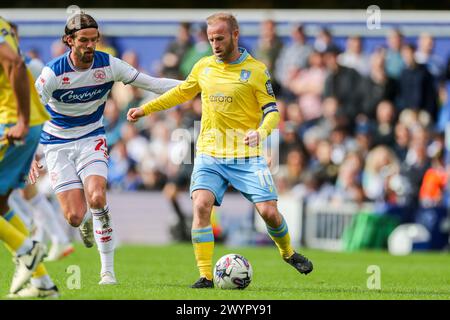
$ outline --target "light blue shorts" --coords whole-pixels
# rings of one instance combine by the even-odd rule
[[[236,159],[216,158],[203,154],[199,154],[195,159],[193,172],[191,178],[190,193],[192,199],[192,192],[196,190],[203,189],[211,191],[215,197],[215,205],[220,206],[222,202],[224,194],[227,189],[229,184],[239,191],[250,201],[254,203],[262,202],[270,200],[277,200],[277,192],[270,172],[266,160],[262,157],[255,157],[244,159]]]
[[[0,195],[6,195],[11,190],[18,188],[23,188],[27,179],[29,171],[36,149],[38,145],[42,128],[42,125],[40,125],[31,127],[23,145],[15,146],[17,145],[10,145],[6,147],[7,149],[2,160],[0,160]],[[5,128],[12,127],[14,124],[0,124],[0,137],[4,136]]]

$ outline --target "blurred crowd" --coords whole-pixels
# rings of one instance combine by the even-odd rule
[[[434,38],[429,34],[423,33],[413,42],[407,42],[399,29],[387,31],[385,44],[368,53],[364,48],[364,39],[358,36],[347,37],[345,48],[337,46],[329,29],[324,28],[314,37],[306,37],[304,25],[293,25],[290,39],[283,39],[278,35],[275,22],[268,19],[260,24],[260,35],[254,48],[246,48],[253,56],[266,64],[270,72],[282,119],[280,124],[278,153],[269,156],[278,158],[274,179],[280,194],[288,194],[312,201],[330,201],[335,203],[372,201],[394,206],[405,206],[411,208],[437,206],[443,203],[446,182],[444,133],[449,114],[450,103],[447,86],[450,76],[448,58],[434,51]],[[126,123],[127,108],[138,106],[155,96],[134,87],[115,84],[106,105],[104,119],[110,153],[109,188],[117,190],[161,190],[170,183],[178,188],[188,187],[197,130],[195,123],[201,118],[201,102],[199,97],[169,110],[142,119],[136,124]],[[184,79],[199,58],[212,54],[204,26],[194,28],[190,23],[181,23],[176,37],[169,44],[161,58],[156,76]],[[130,50],[120,54],[121,58],[136,68],[148,73],[140,64],[136,52]],[[99,43],[98,49],[117,55],[118,50],[106,43]],[[53,50],[56,57],[67,49],[62,44],[56,42]]]

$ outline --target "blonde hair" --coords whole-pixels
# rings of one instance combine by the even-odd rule
[[[213,14],[206,19],[207,25],[211,25],[213,23],[217,21],[226,21],[229,27],[231,33],[232,32],[236,30],[239,30],[239,25],[236,18],[230,13],[222,12],[221,12]]]

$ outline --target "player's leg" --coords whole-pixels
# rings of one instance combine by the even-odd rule
[[[270,171],[264,158],[260,157],[250,158],[247,162],[233,164],[226,167],[226,172],[231,184],[245,196],[249,200],[254,203],[258,212],[265,222],[270,236],[277,246],[282,257],[285,261],[292,265],[300,272],[306,274],[312,271],[313,265],[309,260],[294,251],[291,242],[288,227],[285,220],[278,210],[277,205],[277,193]]]
[[[16,269],[11,286],[10,292],[14,294],[23,287],[23,286],[31,277],[33,272],[42,260],[45,254],[45,247],[33,241],[18,229],[11,223],[7,220],[12,219],[13,213],[7,205],[7,200],[10,192],[9,190],[6,194],[0,195],[0,240],[2,240],[10,251],[15,253],[16,259]],[[28,260],[32,261],[37,260],[31,265],[27,264]]]
[[[0,213],[3,216],[1,229],[8,234],[2,236],[11,250],[16,252],[16,271],[14,275],[10,292],[15,295],[28,280],[33,272],[35,283],[41,284],[53,289],[56,294],[58,293],[56,287],[49,277],[45,268],[41,262],[46,253],[46,248],[41,244],[24,239],[29,237],[29,232],[22,220],[9,207],[7,203],[8,197],[11,191],[16,188],[20,188],[24,186],[26,177],[38,143],[42,126],[35,126],[30,128],[29,132],[23,145],[8,147],[0,164]],[[33,246],[25,252],[23,246],[30,247],[30,242]],[[18,232],[23,235],[19,236]]]
[[[94,238],[92,230],[92,221],[90,213],[87,209],[86,200],[84,193],[82,181],[78,175],[76,167],[75,159],[78,153],[76,148],[77,146],[77,141],[67,143],[50,145],[44,145],[43,149],[52,187],[56,195],[66,221],[73,227],[79,227],[79,231],[85,247],[92,247],[94,242]]]
[[[278,247],[280,254],[284,260],[296,268],[301,274],[307,274],[313,270],[313,265],[306,257],[295,252],[291,244],[291,241],[287,224],[283,217],[278,210],[276,200],[270,200],[261,202],[255,203],[258,212],[265,222],[269,235]]]
[[[214,237],[211,222],[211,213],[214,205],[220,205],[227,187],[228,182],[220,175],[218,165],[213,158],[201,155],[196,158],[191,180],[191,197],[193,201],[192,241],[196,260],[200,275],[200,279],[190,287],[195,288],[213,288],[212,261],[214,246]]]
[[[39,192],[36,186],[29,184],[22,191],[23,198],[33,207],[33,215],[36,222],[38,224],[43,228],[53,244],[45,261],[54,261],[66,256],[73,252],[74,250],[67,235],[65,233],[56,219],[55,220],[56,213],[53,207],[45,196]]]
[[[98,284],[116,284],[114,268],[115,235],[111,217],[107,203],[106,193],[108,170],[108,158],[106,140],[104,136],[98,136],[85,139],[79,141],[77,148],[80,154],[76,161],[77,167],[77,173],[82,180],[88,205],[93,217],[94,237],[100,254],[101,262],[101,280]]]
[[[101,280],[99,284],[115,284],[116,282],[114,270],[114,255],[115,245],[114,230],[106,199],[106,186],[107,182],[104,176],[90,175],[84,179],[85,191],[88,204],[93,216],[94,235],[100,255],[101,261]]]

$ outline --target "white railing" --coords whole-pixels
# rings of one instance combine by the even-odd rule
[[[304,240],[306,247],[334,251],[341,251],[343,248],[342,238],[345,228],[349,226],[354,216],[360,212],[372,212],[375,205],[368,203],[361,205],[350,203],[335,205],[327,203],[307,203],[306,205],[304,217]]]

